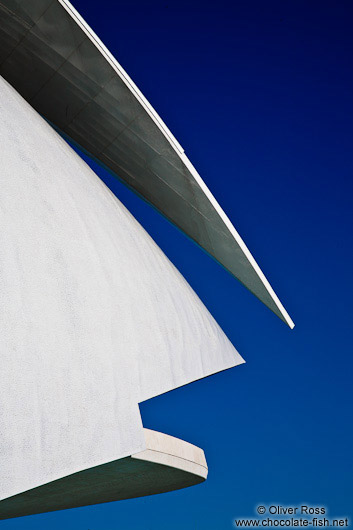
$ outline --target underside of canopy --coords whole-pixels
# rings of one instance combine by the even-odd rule
[[[146,443],[146,449],[136,454],[75,473],[0,501],[0,520],[5,519],[108,502],[133,498],[172,491],[202,483],[206,479],[208,470],[204,452],[196,446],[170,436],[154,431],[144,429],[144,435]]]
[[[63,134],[72,140],[152,205],[220,263],[290,327],[294,324],[236,230],[186,156],[180,145],[120,65],[67,0],[0,0],[0,73],[28,102]]]

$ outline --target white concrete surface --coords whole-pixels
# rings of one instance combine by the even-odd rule
[[[244,362],[191,288],[150,237],[105,185],[67,144],[7,82],[0,78],[0,162],[1,174],[0,217],[1,221],[0,242],[0,500],[68,475],[147,450],[138,408],[138,402],[192,381]]]
[[[294,324],[240,236],[169,130],[124,70],[69,2],[64,0],[0,0],[0,73],[47,119],[149,202],[220,263],[276,314],[290,326]]]
[[[201,448],[178,438],[156,431],[144,428],[144,433],[146,446],[146,450],[133,455],[132,458],[156,463],[168,466],[172,468],[179,469],[197,476],[202,477],[205,481],[208,473],[208,469],[204,452]]]
[[[0,519],[5,519],[27,515],[131,498],[162,493],[179,489],[202,483],[207,478],[207,466],[203,451],[197,447],[176,438],[157,432],[144,429],[144,433],[147,449],[137,454],[75,473],[6,499],[0,501]]]

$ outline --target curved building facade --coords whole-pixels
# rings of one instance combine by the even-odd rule
[[[207,464],[202,450],[175,438],[143,429],[138,403],[162,393],[244,362],[193,290],[142,227],[63,138],[68,138],[152,205],[221,264],[290,327],[295,326],[245,244],[185,154],[183,149],[120,65],[67,0],[0,0],[0,151],[1,179],[0,212],[2,229],[0,235],[0,519],[169,491],[201,482],[207,477]]]
[[[0,74],[48,121],[152,205],[224,267],[290,327],[294,326],[293,322],[239,234],[187,157],[183,149],[129,76],[71,4],[68,0],[0,0]]]
[[[1,224],[1,323],[0,346],[1,355],[0,390],[1,399],[0,420],[0,498],[5,498],[76,472],[119,459],[146,449],[138,406],[139,402],[195,380],[244,362],[192,289],[147,233],[87,165],[68,145],[6,81],[0,79],[0,122],[2,194],[0,198]]]

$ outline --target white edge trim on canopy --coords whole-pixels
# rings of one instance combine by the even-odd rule
[[[294,323],[255,260],[251,253],[227,216],[190,161],[185,154],[184,150],[171,132],[126,72],[73,6],[66,0],[58,0],[61,5],[67,10],[86,34],[94,43],[119,76],[128,87],[168,140],[176,152],[182,160],[221,218],[248,259],[270,295],[284,319],[292,330],[294,327]]]

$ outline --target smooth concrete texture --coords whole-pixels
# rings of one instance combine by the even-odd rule
[[[71,475],[7,499],[0,501],[0,519],[4,519],[45,512],[58,510],[149,495],[171,491],[201,483],[207,478],[207,465],[203,451],[195,446],[170,436],[157,432],[144,429],[145,440],[147,449],[141,453]]]
[[[1,178],[0,212],[2,229],[0,233],[0,356],[0,500],[67,476],[147,450],[138,407],[139,402],[182,385],[244,362],[192,289],[150,237],[105,185],[53,129],[7,82],[0,78],[0,156]]]
[[[200,476],[206,479],[208,471],[204,451],[198,447],[185,441],[179,439],[153,430],[144,429],[144,433],[146,445],[146,450],[131,456],[135,459],[140,459],[174,467],[195,475]]]
[[[227,269],[288,325],[294,327],[292,321],[241,238],[171,133],[120,65],[67,0],[0,0],[0,74],[5,78],[48,120],[149,202]]]

